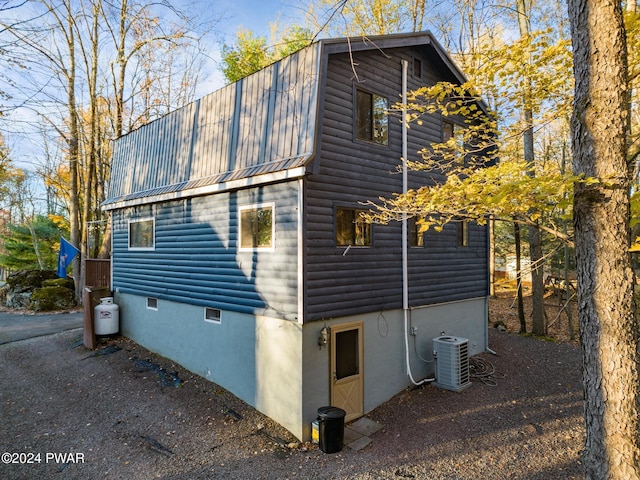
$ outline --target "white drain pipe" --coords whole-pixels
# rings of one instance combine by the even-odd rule
[[[426,379],[416,382],[413,377],[410,364],[409,335],[409,324],[410,318],[408,290],[409,285],[408,274],[408,239],[407,216],[403,214],[402,223],[402,303],[404,322],[405,355],[407,374],[411,382],[415,385],[421,385],[428,382],[434,381],[435,379]],[[407,157],[408,155],[407,122],[407,89],[408,61],[403,59],[402,61],[402,101],[403,105],[402,114],[402,190],[403,194],[407,194],[408,188]]]

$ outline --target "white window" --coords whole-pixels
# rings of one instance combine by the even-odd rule
[[[141,219],[130,220],[128,226],[128,233],[129,239],[128,246],[129,250],[155,250],[155,218],[145,218]]]
[[[240,229],[239,233],[240,243],[240,250],[274,249],[274,229],[275,225],[274,218],[274,204],[263,204],[239,208],[239,221]]]
[[[158,300],[157,298],[147,297],[146,301],[147,307],[147,309],[154,310],[158,310]]]

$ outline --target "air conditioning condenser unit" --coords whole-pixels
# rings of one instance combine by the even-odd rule
[[[468,340],[463,338],[450,336],[441,336],[433,339],[433,351],[436,362],[436,366],[435,381],[433,385],[441,388],[458,392],[471,386],[469,367]]]

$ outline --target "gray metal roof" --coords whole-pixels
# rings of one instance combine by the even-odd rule
[[[181,196],[189,195],[189,191],[202,191],[203,187],[221,184],[302,167],[311,159],[314,149],[317,116],[320,44],[314,44],[236,83],[231,84],[114,141],[111,177],[109,184],[109,197],[103,205],[106,209],[153,200],[158,196],[166,197],[171,193]]]
[[[109,197],[102,206],[107,210],[127,206],[195,195],[304,175],[306,166],[315,153],[322,64],[322,55],[350,51],[390,48],[421,45],[433,48],[453,76],[462,82],[465,78],[429,32],[346,39],[324,39],[245,78],[210,94],[182,108],[127,134],[114,142],[111,175],[109,183]]]

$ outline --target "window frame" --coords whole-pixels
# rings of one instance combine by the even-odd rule
[[[339,205],[334,208],[334,226],[335,230],[334,235],[334,239],[336,248],[371,248],[373,245],[373,233],[372,224],[362,221],[362,222],[366,227],[365,231],[368,232],[368,243],[358,244],[357,215],[368,212],[368,209],[359,208],[352,206]],[[339,211],[352,211],[354,214],[350,223],[352,226],[348,236],[353,240],[353,243],[339,243],[339,229],[344,223],[338,221]],[[365,232],[365,241],[367,236]]]
[[[240,206],[238,208],[238,250],[242,252],[269,251],[275,250],[275,207],[275,203],[271,202]],[[270,245],[266,246],[255,245],[249,246],[243,246],[243,221],[242,216],[244,212],[251,211],[268,210],[266,209],[271,209],[271,222]]]
[[[144,218],[128,219],[128,251],[154,251],[156,244],[155,240],[156,234],[156,226],[155,217],[142,217]],[[151,246],[145,245],[140,246],[132,245],[132,233],[131,229],[133,224],[139,224],[145,222],[152,222]]]
[[[369,144],[385,147],[389,147],[389,129],[390,125],[389,118],[389,99],[388,97],[354,85],[353,96],[353,135],[354,141],[365,142]],[[376,130],[375,109],[376,99],[383,100],[386,104],[384,115],[386,130],[383,141],[379,141],[375,134]],[[365,136],[360,133],[361,129],[359,124],[361,123],[359,95],[362,94],[370,96],[368,116],[369,120],[368,130],[369,134]]]

